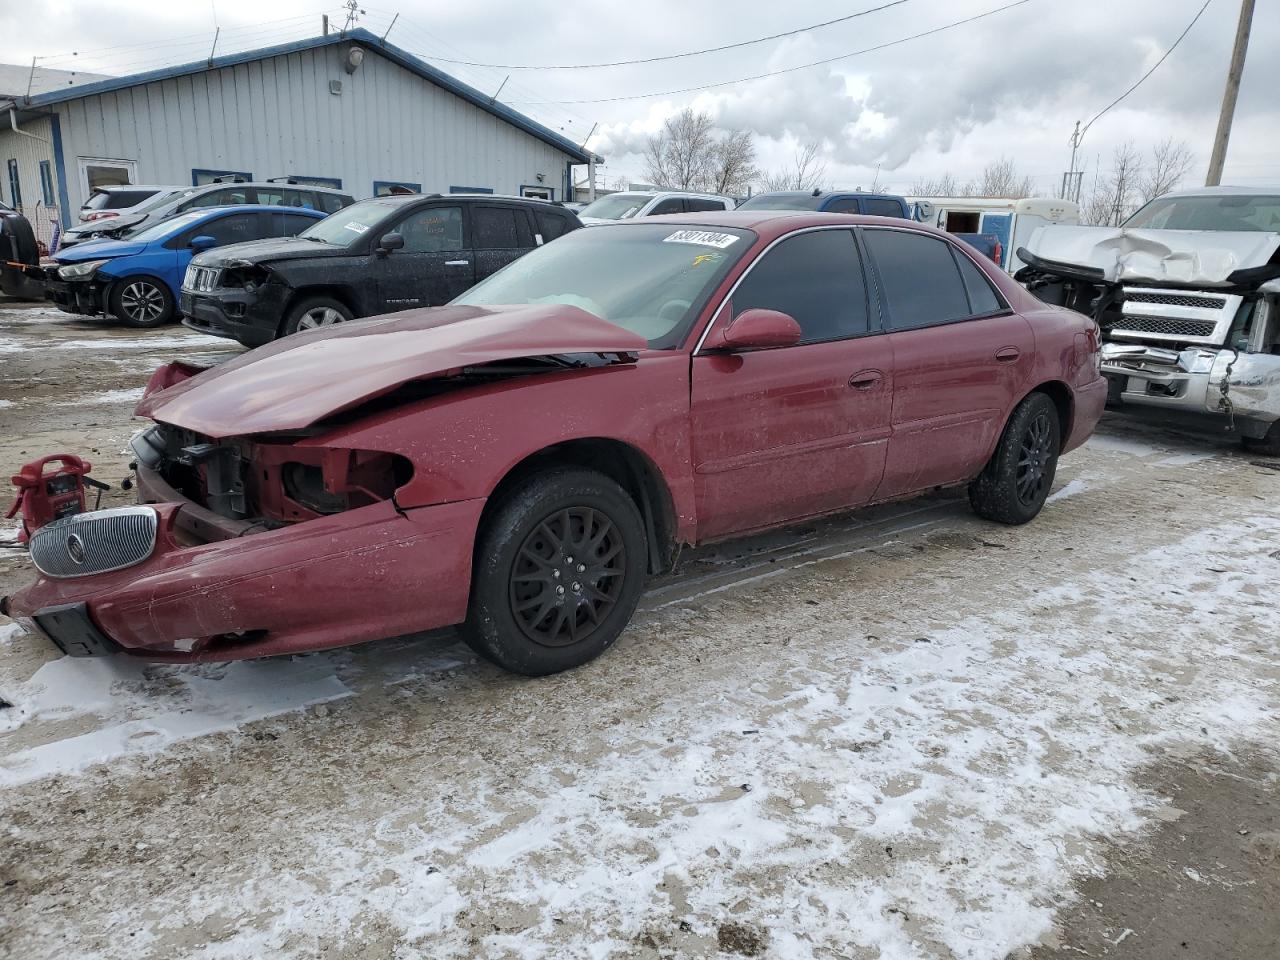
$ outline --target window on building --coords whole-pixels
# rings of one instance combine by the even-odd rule
[[[522,185],[520,188],[520,195],[524,197],[535,198],[550,201],[554,199],[554,192],[553,188],[536,185]]]
[[[792,316],[801,327],[803,342],[827,341],[865,334],[869,328],[869,313],[862,267],[852,230],[816,230],[786,239],[771,250],[755,265],[731,297],[735,317],[751,307],[775,310]]]
[[[51,207],[55,206],[55,193],[51,165],[50,161],[43,160],[39,162],[39,169],[43,202],[46,207]]]
[[[515,210],[511,208],[491,207],[476,207],[471,210],[476,249],[514,249],[520,247]]]
[[[895,230],[869,229],[863,234],[878,271],[892,329],[911,329],[965,318],[971,315],[968,296],[958,268],[947,242],[921,234]]]
[[[8,177],[11,205],[16,209],[20,209],[23,203],[22,199],[18,163],[15,157],[8,160]]]
[[[373,185],[373,196],[405,195],[418,194],[422,193],[422,187],[420,183],[390,181],[375,181]]]
[[[216,182],[248,182],[253,180],[252,172],[208,169],[192,169],[192,183],[196,186],[205,185]]]
[[[464,249],[463,223],[462,209],[457,206],[431,207],[411,213],[394,231],[404,237],[403,251],[411,253],[435,253],[460,251]]]
[[[452,194],[492,194],[494,191],[492,187],[474,186],[463,186],[451,185],[448,190]]]

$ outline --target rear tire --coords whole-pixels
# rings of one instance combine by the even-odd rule
[[[461,631],[465,641],[479,654],[507,670],[527,676],[544,676],[575,667],[599,656],[616,640],[631,618],[642,591],[647,559],[647,538],[641,515],[631,497],[614,480],[594,471],[566,467],[537,475],[499,502],[483,524],[476,546],[470,609]]]
[[[1029,395],[1016,407],[1007,424],[994,453],[983,471],[970,485],[968,490],[971,507],[981,517],[1005,524],[1016,525],[1028,522],[1040,512],[1053,484],[1060,447],[1060,425],[1056,406],[1047,395],[1037,392]]]
[[[317,328],[350,321],[353,317],[351,311],[344,305],[338,301],[328,297],[312,297],[303,299],[291,310],[283,326],[283,335],[289,335],[304,330]]]
[[[1245,438],[1243,444],[1250,452],[1270,457],[1280,457],[1280,420],[1272,423],[1266,435],[1262,438]]]
[[[116,282],[109,295],[108,309],[123,325],[136,328],[155,328],[171,322],[175,316],[175,305],[174,298],[166,283],[153,277],[139,276],[126,278]]]

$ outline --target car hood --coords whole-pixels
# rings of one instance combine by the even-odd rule
[[[259,264],[292,259],[324,257],[351,256],[351,249],[340,246],[290,237],[286,238],[251,241],[225,246],[199,254],[192,260],[198,266],[218,268],[246,263]]]
[[[416,310],[294,334],[144,397],[135,413],[215,438],[298,430],[414,381],[429,380],[498,361],[583,353],[636,353],[648,347],[646,339],[575,307],[558,305],[449,306]]]
[[[122,240],[109,240],[104,239],[83,243],[55,256],[56,263],[69,264],[102,259],[110,259],[141,254],[146,248],[146,244]]]
[[[1102,280],[1113,283],[1144,281],[1202,286],[1226,286],[1231,274],[1238,270],[1266,265],[1280,248],[1280,233],[1136,229],[1063,225],[1041,227],[1032,235],[1025,249],[1037,259],[1058,265],[1076,265],[1102,271]]]

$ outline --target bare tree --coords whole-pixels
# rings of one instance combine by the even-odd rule
[[[1085,222],[1096,225],[1118,226],[1125,219],[1141,204],[1139,185],[1143,178],[1143,166],[1141,157],[1132,142],[1127,142],[1114,150],[1110,170],[1105,177],[1100,177],[1085,207],[1084,214]]]
[[[765,172],[761,176],[762,187],[767,191],[790,190],[811,190],[820,186],[826,175],[826,165],[819,155],[821,144],[816,141],[803,145],[796,151],[791,168]]]
[[[709,115],[687,108],[680,113],[667,119],[659,133],[649,139],[644,152],[647,178],[657,186],[679,189],[693,189],[708,177],[716,141],[713,132],[713,121]]]
[[[939,177],[933,178],[918,179],[912,184],[910,194],[919,197],[952,197],[960,195],[961,186],[949,171]]]
[[[1034,183],[1031,177],[1019,173],[1012,158],[1002,157],[986,165],[978,179],[967,184],[961,188],[963,196],[1008,198],[1015,199],[1031,196],[1034,191]]]
[[[714,143],[709,174],[702,188],[708,192],[725,195],[738,196],[746,193],[749,185],[760,175],[755,165],[756,155],[753,136],[749,130],[729,131]]]
[[[1139,179],[1137,188],[1142,204],[1169,193],[1187,176],[1194,162],[1194,157],[1186,141],[1174,141],[1171,136],[1152,147],[1150,162]]]

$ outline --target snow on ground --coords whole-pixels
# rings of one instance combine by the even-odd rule
[[[178,741],[229,730],[252,721],[351,695],[349,689],[335,676],[332,665],[320,659],[256,661],[171,670],[158,685],[151,676],[158,672],[144,663],[121,656],[100,659],[64,657],[42,666],[28,682],[0,692],[14,707],[0,714],[0,730],[11,730],[31,720],[67,720],[88,715],[112,715],[112,722],[87,733],[38,745],[0,758],[0,786],[11,786],[59,773],[74,773],[94,764],[133,754],[153,752]]]
[[[74,396],[68,400],[57,402],[58,406],[96,406],[135,403],[142,398],[145,387],[136,387],[134,388],[120,389],[91,394]]]

